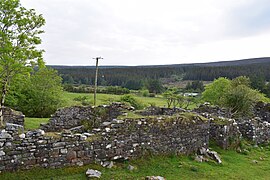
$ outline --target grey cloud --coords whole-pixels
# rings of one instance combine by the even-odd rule
[[[44,14],[47,22],[45,29],[46,33],[43,36],[43,43],[42,47],[46,50],[45,59],[49,64],[82,64],[89,65],[91,58],[97,56],[104,56],[103,64],[158,64],[166,59],[165,63],[174,63],[180,57],[186,47],[191,53],[191,49],[201,44],[217,41],[236,36],[240,37],[244,35],[243,31],[247,30],[245,35],[259,32],[267,27],[268,19],[267,9],[263,3],[259,3],[254,10],[258,13],[245,13],[250,11],[256,1],[252,0],[253,4],[247,4],[243,6],[228,10],[219,9],[224,15],[218,18],[213,10],[209,15],[206,10],[198,14],[187,11],[185,15],[175,7],[172,13],[170,7],[161,12],[156,10],[154,14],[150,7],[149,14],[142,15],[140,9],[136,9],[130,17],[121,11],[125,9],[121,3],[126,1],[113,1],[117,4],[112,8],[112,3],[108,0],[49,0],[41,0],[37,1],[29,0],[22,0],[22,2],[34,8],[39,12]],[[177,4],[180,8],[185,1]],[[164,1],[159,1],[158,5],[162,5]],[[140,1],[142,6],[144,1]],[[253,15],[251,19],[248,15]],[[133,4],[138,1],[132,1]],[[205,17],[203,13],[207,13]],[[263,0],[268,5],[267,1]]]
[[[252,35],[266,31],[268,31],[270,27],[270,1],[268,0],[251,0],[253,1],[249,1],[241,6],[234,8],[228,12],[227,23],[227,32],[229,35],[236,36],[247,36]]]

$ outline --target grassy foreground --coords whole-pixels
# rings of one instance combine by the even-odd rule
[[[195,162],[191,156],[158,156],[146,157],[121,163],[117,163],[116,166],[111,169],[107,169],[97,165],[91,165],[80,167],[72,167],[57,169],[35,169],[28,171],[22,171],[14,173],[4,173],[0,174],[0,179],[59,179],[86,179],[85,172],[88,168],[92,168],[102,171],[102,179],[144,179],[144,177],[152,175],[165,177],[168,180],[191,179],[253,179],[270,179],[270,147],[258,147],[256,148],[252,147],[248,155],[240,154],[232,150],[222,150],[218,148],[214,148],[221,156],[223,163],[220,165],[210,161],[201,163]],[[130,172],[126,167],[130,164],[136,167],[136,169]]]

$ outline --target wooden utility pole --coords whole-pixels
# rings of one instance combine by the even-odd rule
[[[97,84],[98,70],[98,60],[100,59],[104,59],[101,57],[97,57],[92,59],[96,59],[96,66],[95,79],[94,94],[94,106],[96,106],[96,98]]]

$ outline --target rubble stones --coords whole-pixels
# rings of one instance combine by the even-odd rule
[[[267,104],[262,102],[258,102],[260,103],[257,103],[254,109],[254,112],[255,116],[259,117],[262,121],[265,121],[270,123],[270,103]]]
[[[134,166],[130,165],[128,165],[127,169],[130,171],[132,171],[136,168]]]
[[[18,136],[22,139],[26,138],[25,137],[25,134],[23,134],[25,133],[21,134]]]
[[[91,179],[92,178],[100,178],[102,174],[100,171],[91,169],[88,169],[86,172],[86,176]]]
[[[213,151],[208,151],[207,153],[209,157],[210,157],[215,161],[220,164],[222,163],[221,159],[218,154],[217,152]]]
[[[205,156],[206,157],[210,158],[220,164],[222,163],[221,159],[218,154],[218,153],[214,151],[210,151],[210,150],[203,147],[199,149],[198,152],[199,155],[195,157],[195,160],[199,162],[202,162]]]
[[[164,177],[160,176],[148,176],[144,179],[147,180],[166,180]]]
[[[203,162],[204,159],[202,155],[196,155],[194,160],[198,162]]]
[[[9,131],[19,131],[24,132],[24,128],[23,125],[16,124],[10,123],[6,123],[5,129]]]
[[[114,166],[114,162],[112,161],[106,161],[101,164],[102,166],[110,169]]]
[[[5,132],[7,131],[3,129],[4,130],[0,130],[0,139],[11,139],[12,137],[9,133]]]

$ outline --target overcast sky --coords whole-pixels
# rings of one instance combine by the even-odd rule
[[[102,65],[146,65],[191,63],[240,59],[256,57],[270,57],[270,0],[21,0],[22,5],[28,8],[34,8],[38,13],[42,14],[46,20],[45,32],[42,36],[43,42],[41,48],[45,49],[44,60],[51,65],[94,65],[94,61],[91,57],[102,56],[104,59],[99,63]]]

